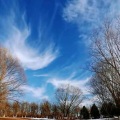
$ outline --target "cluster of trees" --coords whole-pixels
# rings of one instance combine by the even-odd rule
[[[96,105],[95,104],[90,108],[92,109],[87,109],[84,105],[82,109],[78,106],[74,109],[75,110],[71,112],[70,111],[69,116],[67,116],[61,110],[63,107],[59,108],[61,107],[59,105],[51,104],[50,102],[46,101],[42,102],[41,104],[33,103],[24,102],[20,103],[16,101],[12,103],[5,102],[7,103],[5,104],[3,109],[0,110],[0,116],[15,117],[44,117],[60,119],[68,118],[70,119],[81,118],[86,119],[93,118],[97,119],[95,118],[100,118],[100,113]],[[110,109],[108,108],[106,110],[106,104],[102,106],[101,110],[102,115],[108,116],[107,115],[109,114],[112,115],[108,112],[112,112],[108,110]],[[107,106],[109,107],[111,106]]]
[[[77,118],[88,119],[92,118],[93,119],[99,119],[102,115],[102,117],[107,118],[115,116],[118,116],[119,114],[116,107],[113,103],[103,103],[101,107],[98,108],[94,103],[91,107],[92,108],[88,108],[84,106],[81,109],[78,105],[71,114],[70,112],[68,117],[61,111],[62,107],[60,108],[59,104],[52,104],[48,101],[45,101],[40,104],[35,103],[31,103],[25,102],[20,103],[16,101],[11,103],[6,102],[3,109],[0,110],[0,116],[15,117],[40,117],[62,119],[66,118],[73,119]]]
[[[33,103],[24,102],[20,103],[16,101],[12,103],[5,102],[7,103],[4,105],[4,109],[1,109],[0,112],[0,116],[19,117],[43,117],[54,118],[58,119],[69,118],[65,116],[64,115],[60,110],[60,106],[59,105],[51,104],[50,102],[46,101],[42,102],[41,104]],[[94,103],[90,109],[89,107],[89,109],[84,106],[81,108],[77,106],[74,111],[74,112],[70,113],[73,115],[68,117],[70,118],[76,118],[91,119],[89,118],[99,119],[101,115],[104,117],[113,117],[114,115],[118,115],[118,112],[114,104],[110,103],[103,103],[101,107],[98,110],[98,108]]]
[[[16,101],[12,103],[6,102],[0,112],[0,116],[5,116],[28,117],[44,117],[60,119],[67,118],[72,118],[79,117],[80,113],[80,109],[79,106],[83,99],[83,95],[80,89],[76,87],[69,85],[61,85],[56,91],[55,95],[56,97],[56,103],[54,104],[49,103],[51,102],[45,101],[40,104],[24,102],[22,103],[20,103]]]
[[[84,106],[83,107],[80,111],[80,117],[84,119],[88,119],[92,118],[92,119],[107,118],[111,118],[115,116],[119,116],[119,111],[117,107],[115,106],[116,105],[110,102],[108,103],[103,103],[100,107],[99,105],[99,109],[94,103],[90,109],[89,109]]]
[[[13,117],[37,117],[54,118],[58,119],[59,117],[59,119],[62,118],[60,119],[64,118],[64,116],[62,112],[60,110],[59,106],[54,104],[49,103],[51,102],[45,101],[40,104],[35,103],[31,103],[25,102],[20,103],[16,101],[17,102],[10,103],[6,103],[3,109],[0,110],[0,116]],[[80,108],[78,106],[78,108],[73,111],[75,112],[72,112],[72,117],[74,117],[78,114],[79,116],[80,112]]]
[[[5,106],[0,110],[0,116],[15,117],[46,117],[50,116],[51,104],[47,101],[44,102],[40,104],[34,103],[23,102],[21,103],[17,101],[13,101],[15,102],[7,102],[3,105]]]
[[[91,89],[92,94],[96,96],[101,104],[106,103],[111,103],[115,106],[117,110],[119,115],[120,115],[120,19],[118,18],[117,18],[112,21],[106,20],[104,23],[99,29],[95,30],[92,39],[92,45],[91,49],[92,49],[91,53],[92,59],[90,65],[90,70],[94,73],[90,81]]]
[[[103,103],[101,107],[101,111],[100,111],[104,118],[105,117],[110,117],[108,118],[115,116],[119,116],[120,115],[119,110],[116,106],[116,105],[110,102],[108,103]]]
[[[84,105],[80,112],[80,117],[84,119],[91,119],[89,118],[99,119],[100,117],[100,113],[98,108],[94,103],[91,108],[89,109],[91,110],[87,109]]]

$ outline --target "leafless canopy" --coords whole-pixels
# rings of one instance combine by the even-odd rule
[[[25,78],[26,80],[25,76],[24,71],[16,58],[15,58],[10,54],[6,48],[0,47],[0,103],[7,101],[5,100],[12,99],[10,100],[15,99],[13,98],[21,94],[22,91],[20,90],[20,86],[24,84],[25,82]]]
[[[120,18],[117,18],[112,21],[106,20],[102,26],[93,33],[92,49],[91,48],[92,61],[90,66],[92,71],[94,72],[94,74],[91,80],[92,92],[98,96],[99,96],[100,100],[103,101],[105,100],[110,101],[114,101],[118,107],[119,105],[120,107]]]
[[[72,86],[68,84],[69,85],[60,85],[62,86],[58,88],[56,92],[56,95],[57,103],[59,107],[60,112],[61,112],[64,117],[68,117],[72,115],[76,108],[78,108],[78,107],[82,101],[83,99],[83,95],[80,89],[76,87]]]

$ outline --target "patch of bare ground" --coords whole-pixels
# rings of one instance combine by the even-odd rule
[[[0,120],[31,120],[27,118],[19,118],[7,117],[0,117]]]

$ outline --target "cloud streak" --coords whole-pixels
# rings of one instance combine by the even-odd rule
[[[86,95],[91,94],[89,92],[89,88],[87,84],[90,78],[88,78],[84,80],[68,79],[61,79],[57,78],[54,78],[50,79],[46,82],[51,84],[56,88],[57,88],[63,84],[67,85],[68,84],[72,85],[81,89],[84,95]]]
[[[15,12],[17,10],[11,10],[10,15],[7,15],[3,17],[1,15],[2,20],[0,21],[2,21],[0,26],[2,26],[0,32],[0,40],[4,46],[8,48],[11,52],[12,54],[18,58],[25,69],[29,69],[34,70],[41,69],[48,66],[51,63],[59,56],[59,52],[58,48],[55,47],[53,43],[49,43],[46,48],[43,48],[42,45],[43,44],[41,41],[41,45],[39,45],[35,48],[31,45],[29,44],[31,40],[30,39],[32,34],[31,31],[33,31],[31,27],[27,24],[25,19],[25,15],[19,12],[19,14]],[[32,41],[35,41],[33,38]],[[45,44],[47,44],[46,42]],[[3,33],[5,34],[2,34]]]
[[[42,87],[34,87],[36,88],[26,85],[25,85],[21,87],[21,90],[26,91],[24,92],[31,95],[31,97],[39,99],[48,99],[48,96],[45,95],[45,89]]]
[[[37,77],[49,77],[49,75],[47,74],[35,74],[32,76]]]

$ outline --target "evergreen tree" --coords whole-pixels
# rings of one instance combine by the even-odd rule
[[[103,103],[101,109],[101,113],[103,116],[104,117],[113,117],[114,115],[118,115],[119,113],[118,114],[118,109],[116,107],[113,103],[109,102],[110,103]]]
[[[91,117],[96,119],[99,118],[100,118],[100,114],[98,108],[94,103],[93,106],[91,108]]]
[[[108,110],[109,117],[113,117],[115,114],[116,108],[114,104],[110,102],[109,101],[107,108],[107,112]]]
[[[102,116],[103,114],[103,117],[109,116],[108,115],[107,107],[108,105],[105,101],[102,105],[101,110],[100,109]]]
[[[115,114],[116,116],[120,116],[120,108],[116,107],[115,110]]]
[[[89,119],[90,118],[88,109],[84,106],[83,107],[81,110],[81,115],[83,119]]]

